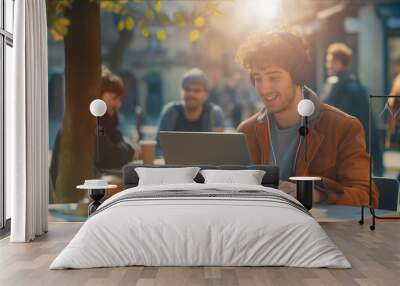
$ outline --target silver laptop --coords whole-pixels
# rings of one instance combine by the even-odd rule
[[[251,162],[246,138],[243,133],[202,132],[182,132],[160,131],[160,143],[164,158],[166,164],[193,165],[219,165],[226,164],[249,165]]]

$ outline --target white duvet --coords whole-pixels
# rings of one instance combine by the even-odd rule
[[[50,269],[108,267],[135,265],[156,266],[277,266],[351,268],[350,264],[342,253],[330,239],[313,217],[288,204],[265,200],[260,198],[210,197],[155,198],[123,201],[113,204],[116,200],[135,192],[179,190],[192,190],[205,191],[211,189],[221,191],[260,190],[286,197],[297,203],[296,200],[276,189],[251,185],[215,184],[194,184],[189,184],[137,187],[125,190],[108,199],[99,207],[104,209],[89,218],[72,240],[50,265]]]

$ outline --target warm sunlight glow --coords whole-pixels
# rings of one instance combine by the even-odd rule
[[[250,0],[252,1],[248,1],[249,9],[250,13],[254,15],[257,20],[263,21],[270,20],[274,19],[278,17],[280,8],[279,1],[277,0]]]

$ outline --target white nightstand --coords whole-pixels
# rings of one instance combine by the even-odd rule
[[[81,185],[79,185],[75,188],[79,189],[83,189],[88,190],[89,197],[93,200],[89,205],[88,208],[88,214],[89,216],[94,212],[98,209],[97,208],[101,205],[101,200],[104,196],[105,194],[105,190],[108,189],[116,188],[117,186],[118,185],[102,184],[91,184],[87,182],[91,181],[95,181],[93,180],[85,180],[85,184]],[[105,181],[103,180],[95,180],[98,181]]]
[[[309,210],[312,208],[313,204],[313,193],[314,181],[318,181],[323,180],[319,177],[303,176],[299,176],[297,177],[290,177],[289,179],[296,182],[296,194],[297,200],[301,202],[305,208]]]

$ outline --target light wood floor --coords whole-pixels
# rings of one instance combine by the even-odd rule
[[[373,232],[369,230],[369,224],[360,227],[357,222],[338,222],[334,223],[322,223],[323,227],[332,239],[344,253],[352,264],[353,268],[348,270],[328,269],[311,269],[280,267],[133,267],[78,270],[48,270],[49,264],[73,236],[80,227],[82,223],[50,223],[48,234],[41,238],[29,244],[10,244],[7,238],[0,241],[0,285],[50,285],[57,286],[66,285],[70,286],[81,285],[138,285],[142,286],[163,285],[171,286],[188,285],[289,285],[378,285],[386,286],[400,285],[400,222],[378,222],[377,229]]]

